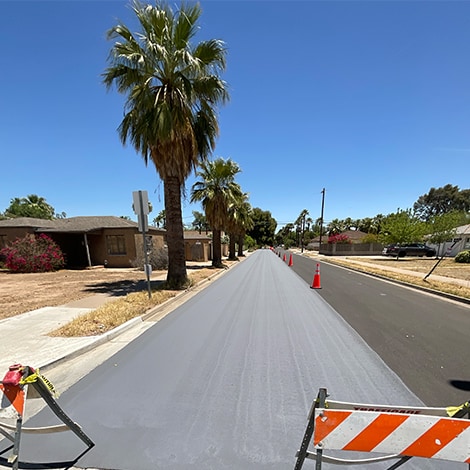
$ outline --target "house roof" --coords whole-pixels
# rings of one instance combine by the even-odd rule
[[[470,224],[466,224],[468,225],[465,225],[457,227],[456,232],[456,234],[462,235],[465,234],[470,234]]]
[[[367,234],[367,233],[357,230],[347,230],[345,231],[340,234],[345,235],[350,239],[353,240],[360,240],[364,238]]]
[[[139,227],[136,222],[113,216],[79,216],[70,218],[50,220],[22,217],[4,220],[0,220],[0,228],[16,228],[20,227],[27,228],[32,228],[36,231],[49,232],[60,232],[69,233],[73,232],[80,233],[86,233],[102,229],[123,228],[130,228],[135,229]],[[165,230],[149,226],[149,231],[154,232],[165,232]]]
[[[185,230],[184,233],[184,239],[188,240],[192,239],[193,240],[210,240],[213,238],[208,234],[204,232],[199,233],[199,231],[197,230]]]
[[[22,227],[35,228],[41,226],[46,227],[50,227],[54,226],[55,220],[51,220],[35,218],[23,217],[15,218],[0,220],[0,227],[6,227],[11,228]]]

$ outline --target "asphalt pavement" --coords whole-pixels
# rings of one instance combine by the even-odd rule
[[[130,341],[139,335],[176,307],[210,283],[204,281],[190,291],[184,291],[164,305],[156,307],[143,316],[136,317],[113,330],[101,335],[86,337],[52,337],[47,335],[52,331],[66,324],[76,317],[93,310],[110,301],[110,297],[105,294],[96,294],[58,307],[45,307],[0,321],[0,378],[7,371],[9,366],[13,364],[28,365],[45,371],[100,346],[107,342],[118,341],[122,343],[122,339]],[[365,264],[373,264],[373,258],[367,258],[363,262],[357,261],[351,262],[358,265]],[[469,281],[454,279],[454,283],[469,286]],[[422,276],[422,273],[414,273],[406,269],[400,272]],[[439,276],[432,275],[436,280]],[[396,271],[396,268],[388,268]],[[450,278],[444,278],[448,282]],[[153,321],[147,321],[150,317]]]
[[[177,308],[168,316],[81,380],[62,396],[61,403],[97,444],[87,455],[78,457],[79,468],[164,469],[280,469],[293,468],[294,456],[304,430],[310,404],[320,386],[326,386],[338,400],[350,400],[360,403],[397,403],[420,406],[420,402],[347,323],[319,296],[307,287],[295,273],[266,253],[259,253],[240,264],[199,295]],[[77,455],[79,442],[66,433],[53,438],[42,447],[25,436],[24,457],[26,461],[57,461]],[[460,468],[452,465],[412,460],[410,469]],[[42,412],[32,419],[32,424],[50,424],[48,415]],[[68,361],[66,369],[73,369]]]

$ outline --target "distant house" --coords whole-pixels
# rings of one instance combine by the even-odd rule
[[[347,230],[343,232],[342,231],[341,235],[345,235],[352,243],[362,243],[362,241],[368,234],[364,232],[357,230]],[[309,244],[309,248],[318,250],[320,241],[320,237],[318,236],[311,240]],[[328,242],[329,235],[324,233],[321,240],[322,241],[322,245]]]
[[[188,261],[199,261],[204,262],[208,261],[212,259],[212,237],[208,233],[191,230],[184,230],[185,254],[185,259]]]
[[[35,234],[44,233],[51,237],[60,247],[66,258],[67,267],[89,267],[99,265],[111,267],[132,267],[134,261],[143,250],[143,235],[138,231],[138,223],[113,216],[84,216],[61,219],[49,220],[24,217],[4,220],[0,220],[0,249],[9,243],[28,234]],[[165,230],[149,226],[147,237],[148,242],[156,251],[164,246],[166,234]]]
[[[455,234],[453,238],[439,245],[435,244],[428,243],[428,245],[435,249],[436,249],[438,256],[446,256],[453,257],[457,255],[460,251],[470,250],[470,224],[457,227]]]
[[[348,230],[341,232],[341,234],[347,237],[351,242],[352,243],[362,243],[362,241],[368,234],[364,232],[357,230]],[[326,236],[326,241],[328,240],[328,236]]]
[[[381,254],[383,247],[383,245],[379,243],[364,243],[363,240],[369,234],[358,230],[346,230],[340,234],[345,235],[350,241],[350,243],[328,243],[329,235],[325,234],[322,238],[321,248],[319,245],[319,238],[314,239],[312,242],[313,249],[318,249],[320,254],[338,256],[345,256],[349,255],[358,256],[368,256]]]

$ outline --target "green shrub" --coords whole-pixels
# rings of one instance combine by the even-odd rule
[[[470,250],[466,250],[459,253],[455,256],[455,262],[460,263],[470,263]]]
[[[8,270],[12,272],[21,273],[46,272],[53,271],[63,268],[65,264],[64,256],[58,245],[49,237],[43,234],[35,235],[30,234],[21,239],[17,239],[10,245],[0,250],[0,254],[5,257],[5,265]]]

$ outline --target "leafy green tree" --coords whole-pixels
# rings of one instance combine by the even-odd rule
[[[288,223],[282,227],[275,236],[275,244],[279,245],[284,244],[288,248],[294,245],[295,241],[295,227],[293,223]]]
[[[10,206],[4,211],[4,216],[8,218],[25,217],[44,219],[50,220],[54,219],[55,209],[47,203],[45,198],[32,194],[24,198],[15,198],[10,201]]]
[[[240,172],[240,168],[235,162],[230,159],[217,158],[213,161],[208,161],[201,164],[201,169],[196,172],[196,176],[200,179],[193,184],[191,192],[191,202],[201,202],[208,222],[212,230],[213,236],[213,256],[212,265],[215,267],[222,267],[221,232],[226,229],[228,218],[229,208],[240,200],[243,194],[240,187],[235,181],[236,174]]]
[[[225,68],[226,50],[223,42],[218,40],[205,40],[193,45],[201,12],[199,4],[184,4],[175,12],[163,1],[157,0],[155,6],[142,4],[136,1],[130,5],[138,21],[139,31],[134,34],[125,24],[118,24],[108,31],[108,39],[116,40],[110,52],[109,65],[103,75],[103,80],[108,89],[115,85],[118,92],[126,95],[125,115],[117,131],[124,146],[129,141],[147,164],[151,160],[163,182],[167,232],[167,240],[169,264],[167,282],[171,287],[180,288],[186,286],[188,281],[186,266],[181,201],[185,180],[213,151],[218,133],[217,105],[229,99],[226,85],[219,75]]]
[[[390,214],[383,219],[381,231],[379,235],[379,240],[385,244],[402,244],[422,241],[427,231],[427,224],[420,219],[417,215],[413,213],[410,209],[404,210],[399,210],[395,213]]]
[[[419,197],[417,201],[414,204],[413,208],[415,212],[422,220],[427,221],[431,220],[433,217],[450,212],[470,212],[470,189],[460,190],[458,186],[448,184],[439,188],[432,187],[428,193]]]
[[[428,241],[436,244],[439,246],[455,236],[457,227],[461,224],[465,217],[464,213],[453,211],[431,217],[427,223],[429,228],[429,235]]]
[[[252,213],[253,225],[252,229],[247,230],[247,234],[253,238],[258,246],[270,246],[274,244],[275,234],[277,223],[269,211],[264,211],[259,208],[253,208]]]
[[[251,237],[249,235],[245,235],[244,240],[244,246],[248,249],[252,249],[256,247],[256,241]]]

